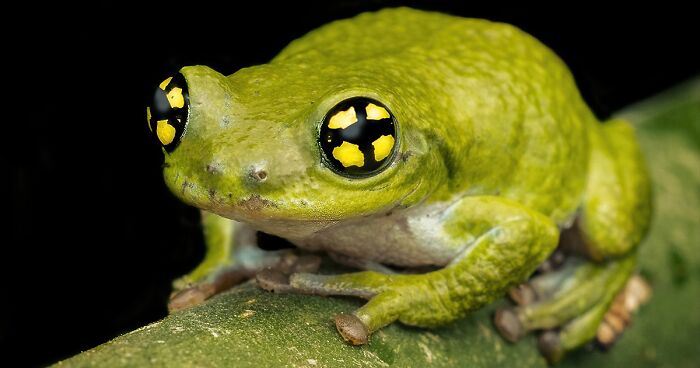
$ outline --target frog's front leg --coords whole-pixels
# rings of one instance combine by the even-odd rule
[[[556,246],[559,233],[557,227],[548,217],[514,202],[499,197],[482,196],[461,198],[442,214],[444,221],[441,230],[447,238],[463,241],[464,246],[458,257],[443,269],[424,274],[402,275],[398,274],[388,275],[375,272],[362,272],[350,274],[324,276],[308,274],[294,274],[290,279],[291,286],[301,292],[324,294],[350,295],[368,298],[369,302],[349,315],[336,316],[336,327],[344,339],[354,344],[366,344],[371,333],[397,320],[409,325],[429,327],[447,323],[500,297],[512,286],[526,279]]]
[[[273,251],[267,251],[260,249],[257,245],[257,231],[246,224],[228,219],[203,210],[201,213],[206,252],[204,260],[191,272],[172,283],[174,291],[168,305],[168,309],[172,312],[188,308],[201,303],[212,296],[255,276],[257,271],[270,267],[274,267],[284,272],[289,272],[299,270],[312,271],[317,269],[320,263],[320,258],[311,256],[298,256],[289,250]]]

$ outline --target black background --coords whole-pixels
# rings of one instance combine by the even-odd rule
[[[513,23],[532,34],[554,49],[570,66],[587,101],[601,119],[620,108],[661,91],[700,72],[700,60],[695,53],[700,32],[692,11],[667,2],[614,9],[611,3],[549,6],[509,6],[488,2],[415,1],[367,1],[285,2],[286,6],[264,0],[242,6],[234,0],[223,4],[194,2],[129,6],[122,2],[104,2],[80,6],[26,2],[21,9],[3,9],[4,19],[17,22],[2,25],[3,70],[2,133],[3,159],[9,166],[9,194],[3,207],[11,220],[1,244],[0,340],[3,361],[16,361],[21,365],[44,365],[100,344],[117,335],[163,317],[171,280],[192,268],[204,254],[196,211],[179,203],[165,188],[160,175],[161,153],[145,124],[145,108],[157,83],[184,65],[205,64],[227,75],[244,66],[266,62],[288,42],[329,21],[388,6],[405,5]]]

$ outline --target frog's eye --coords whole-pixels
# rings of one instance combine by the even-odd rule
[[[170,152],[175,149],[186,129],[189,110],[189,98],[187,86],[184,76],[178,73],[175,76],[165,79],[156,89],[152,106],[147,107],[147,120],[150,131],[154,133],[167,152]]]
[[[350,177],[367,177],[379,173],[391,163],[397,148],[396,122],[393,115],[381,102],[365,97],[355,97],[340,102],[327,113],[320,128],[319,143],[324,155],[324,162],[334,171],[339,174]]]

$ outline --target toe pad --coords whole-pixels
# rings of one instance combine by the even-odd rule
[[[353,345],[362,345],[368,342],[369,333],[367,328],[361,320],[356,316],[352,314],[340,314],[335,317],[336,328],[344,339]]]

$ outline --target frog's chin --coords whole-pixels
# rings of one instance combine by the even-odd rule
[[[268,212],[249,208],[250,203],[256,203],[262,199],[253,199],[254,202],[247,201],[243,206],[239,206],[227,208],[213,208],[208,210],[221,216],[227,218],[250,225],[257,230],[276,236],[282,237],[289,240],[302,239],[306,238],[318,232],[334,225],[338,221],[330,220],[302,219],[294,218],[288,218],[276,216]]]
[[[288,216],[285,216],[279,205],[273,201],[264,198],[258,195],[251,195],[250,197],[237,201],[232,204],[227,204],[217,201],[210,201],[203,203],[190,203],[201,209],[208,211],[229,219],[248,224],[257,230],[291,240],[298,239],[302,239],[312,235],[337,223],[337,220],[323,219],[312,219]]]

